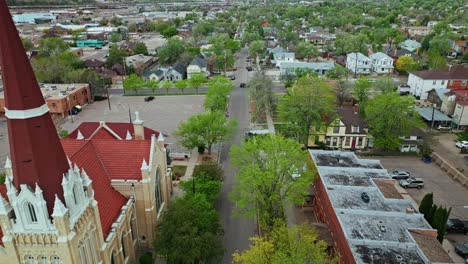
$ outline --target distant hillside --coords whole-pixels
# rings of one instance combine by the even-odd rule
[[[7,4],[10,6],[41,6],[60,5],[79,5],[92,3],[96,2],[93,0],[6,0]]]

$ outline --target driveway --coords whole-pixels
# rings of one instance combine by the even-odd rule
[[[460,153],[460,149],[455,146],[457,136],[453,133],[444,133],[435,137],[436,141],[433,145],[433,149],[439,154],[461,171],[466,175],[468,175],[468,155]]]

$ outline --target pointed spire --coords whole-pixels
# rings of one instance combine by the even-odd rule
[[[63,217],[68,211],[68,210],[58,196],[56,194],[55,198],[53,210],[52,217]]]
[[[89,186],[92,182],[92,181],[89,177],[84,169],[82,169],[81,175],[84,187],[85,186]]]
[[[10,169],[12,168],[12,164],[10,159],[7,155],[4,168],[6,169]]]
[[[157,141],[161,142],[164,141],[164,135],[161,133],[159,133],[159,135],[157,139]]]
[[[36,195],[41,194],[42,194],[43,191],[42,190],[38,184],[36,182],[35,189],[35,193]]]
[[[84,139],[84,137],[80,130],[78,130],[77,134],[77,138],[75,139],[80,140]]]
[[[63,191],[60,184],[62,175],[66,172],[69,166],[63,149],[61,145],[42,93],[39,87],[28,58],[7,6],[5,0],[0,0],[0,63],[4,85],[5,113],[8,128],[13,180],[13,184],[18,190],[23,183],[32,188],[37,184],[48,187],[42,192],[49,211],[52,212],[55,194],[58,194],[59,198],[63,197]]]
[[[0,215],[6,215],[10,212],[12,208],[11,206],[1,194],[0,195]]]
[[[133,124],[135,124],[139,125],[143,124],[143,120],[140,119],[140,116],[138,111],[136,111],[135,114],[135,121],[134,119]]]
[[[141,165],[141,170],[147,170],[149,168],[147,163],[145,159],[143,159],[142,166]]]
[[[131,140],[132,138],[131,134],[130,134],[129,130],[127,130],[126,139],[127,140]]]

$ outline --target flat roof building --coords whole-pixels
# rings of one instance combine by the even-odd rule
[[[317,178],[314,185],[315,192],[314,207],[319,220],[326,223],[329,227],[334,243],[334,249],[340,253],[342,263],[363,263],[367,264],[394,263],[410,263],[415,264],[422,263],[454,263],[436,239],[437,233],[417,210],[411,201],[404,199],[395,187],[396,181],[391,178],[378,160],[358,159],[353,152],[310,150],[309,153],[317,168]]]

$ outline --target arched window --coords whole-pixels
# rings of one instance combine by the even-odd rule
[[[98,258],[96,252],[96,251],[98,248],[99,247],[95,247],[95,241],[93,233],[92,232],[94,231],[91,231],[91,234],[89,238],[90,246],[92,255],[93,263],[98,263]]]
[[[87,237],[84,239],[84,243],[86,255],[87,263],[93,263],[92,254],[92,249],[90,248],[89,237]]]
[[[138,236],[137,233],[136,218],[134,214],[130,219],[131,221],[131,228],[132,242],[133,240],[134,242],[137,237]]]
[[[116,257],[115,254],[116,256],[115,251],[113,251],[111,257],[111,264],[115,264],[116,263],[116,259],[115,261]]]
[[[26,264],[35,264],[35,260],[33,256],[29,255],[27,255],[26,257],[25,255],[25,260]]]
[[[48,260],[47,257],[43,256],[39,256],[38,258],[39,264],[48,264]]]
[[[76,183],[73,187],[73,197],[75,205],[79,203],[79,190],[77,185]]]
[[[37,223],[37,217],[34,205],[29,202],[27,202],[27,208],[26,212],[28,213],[28,219],[30,223]]]
[[[155,191],[156,209],[158,213],[162,204],[162,200],[161,185],[161,173],[159,167],[156,172],[155,190]]]
[[[57,256],[52,256],[51,259],[51,264],[60,264],[60,258]]]
[[[83,243],[80,242],[78,246],[78,250],[80,259],[80,263],[82,264],[86,264],[86,257],[85,255]]]
[[[121,241],[122,251],[124,261],[127,255],[126,252],[126,247],[125,243],[124,234],[122,234],[121,237]]]

